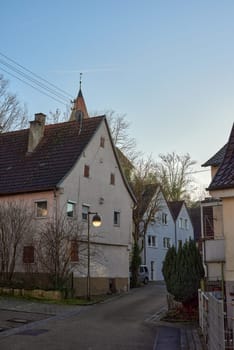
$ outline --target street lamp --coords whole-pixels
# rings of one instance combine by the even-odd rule
[[[90,300],[90,215],[93,215],[92,221],[92,225],[97,228],[98,227],[100,227],[102,223],[101,217],[99,216],[97,212],[88,212],[88,228],[87,245],[88,266],[87,269],[87,299]]]

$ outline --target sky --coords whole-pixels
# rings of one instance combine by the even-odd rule
[[[198,163],[194,167],[195,171],[209,170],[200,166],[219,150],[228,140],[234,119],[234,0],[142,0],[43,0],[39,1],[25,0],[0,0],[0,53],[11,59],[52,83],[75,98],[79,89],[80,72],[82,72],[82,89],[88,110],[92,112],[103,112],[113,110],[116,114],[123,115],[130,124],[129,134],[136,139],[137,147],[146,156],[151,155],[157,161],[159,155],[174,152],[180,155],[188,153]],[[46,96],[26,85],[11,75],[12,71],[1,63],[5,56],[0,56],[0,71],[9,81],[9,90],[17,95],[18,99],[27,106],[31,120],[35,113],[42,112],[48,114],[58,108],[62,111],[66,110],[65,105]],[[198,189],[208,186],[210,180],[210,172],[194,174]]]

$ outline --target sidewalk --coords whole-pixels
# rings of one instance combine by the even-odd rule
[[[198,327],[194,325],[189,325],[181,323],[176,323],[176,324],[164,322],[159,322],[157,326],[157,334],[153,350],[206,350],[207,348],[201,336],[200,335]]]

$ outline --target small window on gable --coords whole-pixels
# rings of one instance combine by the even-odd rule
[[[116,174],[112,173],[110,175],[110,183],[111,185],[115,185],[115,175]]]
[[[100,147],[104,148],[105,144],[105,139],[106,138],[102,137],[100,139]]]
[[[184,221],[185,229],[188,230],[189,228],[188,220],[186,218]]]
[[[71,241],[71,248],[70,255],[70,259],[72,262],[76,262],[79,261],[78,248],[78,241],[74,239],[74,240]]]
[[[47,205],[47,201],[39,201],[35,202],[35,213],[36,217],[47,217],[48,213]]]
[[[88,217],[89,207],[88,205],[82,205],[82,220],[84,221],[88,221]]]
[[[167,225],[168,223],[168,217],[167,213],[162,213],[162,224]]]
[[[183,219],[184,218],[180,218],[179,221],[179,228],[183,229],[184,228]]]
[[[67,204],[67,216],[70,217],[74,217],[75,215],[75,202],[68,201]]]
[[[34,263],[34,247],[32,246],[24,246],[23,251],[23,263],[27,264],[32,263]]]
[[[113,222],[114,226],[120,226],[120,212],[118,211],[114,211],[114,213]]]
[[[90,167],[87,165],[85,165],[84,168],[84,177],[89,177],[90,175]]]

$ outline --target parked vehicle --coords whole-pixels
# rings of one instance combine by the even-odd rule
[[[141,283],[148,284],[149,278],[149,274],[148,267],[145,265],[140,265],[138,272],[138,282]],[[132,279],[132,275],[130,271],[130,280]]]
[[[138,273],[138,278],[140,283],[141,282],[145,284],[148,284],[149,278],[149,274],[148,267],[145,265],[140,265]]]

